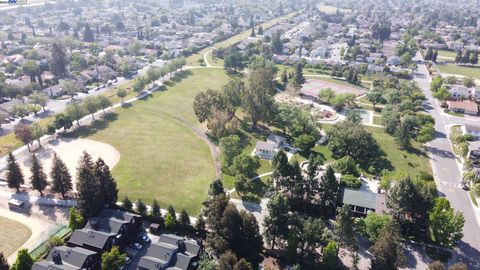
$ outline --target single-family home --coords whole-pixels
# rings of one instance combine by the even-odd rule
[[[470,94],[470,90],[466,87],[462,85],[453,85],[447,88],[448,90],[451,94],[452,98],[457,99],[465,99],[469,98]]]
[[[480,101],[480,87],[477,86],[477,87],[472,88],[471,93],[471,97],[476,101]]]
[[[267,138],[266,142],[270,142],[274,143],[276,148],[282,148],[286,143],[286,139],[285,137],[273,134],[270,134]]]
[[[37,262],[32,266],[32,270],[49,270],[53,269],[72,270],[82,270],[80,269],[90,270],[99,269],[100,265],[100,258],[98,253],[84,248],[78,247],[57,246],[53,248],[45,259]]]
[[[275,154],[276,143],[275,145],[275,143],[270,141],[270,142],[259,141],[256,143],[255,150],[255,155],[263,159],[271,160]]]
[[[470,100],[463,100],[461,101],[447,101],[448,108],[453,112],[462,113],[470,115],[475,115],[475,117],[478,113],[478,104]]]
[[[355,189],[343,187],[340,190],[340,194],[339,198],[342,205],[349,205],[350,209],[355,216],[366,216],[369,211],[376,211],[377,205],[377,196],[378,194],[372,191],[365,189]]]
[[[399,57],[394,55],[395,56],[389,56],[387,59],[387,65],[391,65],[395,66],[400,64],[400,59]]]
[[[184,238],[170,234],[162,234],[159,238],[158,242],[153,242],[148,249],[147,253],[138,261],[138,270],[152,270],[167,269],[188,270],[195,269],[202,246],[201,244],[193,240]]]
[[[476,125],[466,124],[467,125],[462,125],[460,129],[461,129],[463,135],[470,135],[474,136],[477,140],[480,139],[480,125]]]

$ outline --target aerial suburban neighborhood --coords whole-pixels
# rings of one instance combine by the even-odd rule
[[[480,27],[477,23],[480,6],[479,1],[391,0],[374,1],[332,0],[134,0],[0,0],[0,270],[195,270],[312,269],[393,270],[397,269],[452,270],[480,269]]]

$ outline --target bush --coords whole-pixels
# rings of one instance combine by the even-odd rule
[[[427,181],[433,181],[434,179],[433,175],[432,175],[429,173],[423,170],[421,170],[418,175],[419,179]]]
[[[476,139],[476,137],[474,135],[470,134],[465,134],[464,136],[463,134],[463,139],[466,141],[475,141]]]
[[[345,186],[349,188],[359,189],[362,185],[362,181],[360,180],[356,177],[352,175],[346,174],[341,177],[340,185]]]

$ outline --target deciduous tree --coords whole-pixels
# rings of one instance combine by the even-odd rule
[[[103,253],[101,257],[101,269],[104,270],[117,270],[124,266],[126,261],[126,255],[120,252],[117,246],[113,246],[111,250]]]
[[[453,208],[450,206],[450,202],[445,198],[436,198],[433,208],[429,214],[429,222],[432,229],[435,240],[443,246],[449,248],[451,248],[457,245],[463,236],[463,228],[465,221],[465,219],[462,212],[454,212]]]

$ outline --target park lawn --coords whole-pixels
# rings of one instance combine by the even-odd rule
[[[454,75],[458,75],[480,79],[480,67],[476,66],[472,67],[468,66],[460,66],[453,64],[448,63],[450,64],[437,64],[437,66],[440,70],[441,73],[452,74]]]
[[[7,257],[13,253],[25,243],[29,239],[31,235],[31,231],[28,227],[23,224],[7,218],[0,216],[0,253],[3,253],[4,256]]]
[[[249,37],[251,33],[251,28],[224,40],[216,43],[212,45],[212,47],[219,48],[226,48],[238,43]],[[285,19],[291,18],[297,14],[297,12],[293,12],[282,16],[263,23],[255,27],[257,30],[260,25],[265,30],[274,26],[280,22]],[[199,65],[198,59],[203,59],[203,55],[211,48],[205,48],[196,53],[193,54],[187,58],[187,64],[192,66]]]
[[[374,115],[373,118],[373,124],[376,125],[382,125],[382,117],[379,115]]]
[[[224,60],[222,59],[217,58],[213,59],[213,55],[212,51],[209,51],[206,56],[207,59],[209,64],[212,66],[224,67]]]
[[[419,172],[425,172],[432,175],[432,171],[428,156],[426,154],[421,148],[420,143],[412,140],[412,150],[409,151],[401,150],[398,146],[393,137],[385,133],[384,128],[369,127],[365,128],[370,131],[384,152],[386,160],[391,164],[391,168],[378,168],[381,169],[386,169],[386,173],[383,177],[390,178],[396,178],[408,176],[415,177],[421,173]]]
[[[358,85],[350,83],[343,79],[335,78],[333,78],[329,76],[306,76],[306,79],[314,79],[328,82],[340,85],[341,86],[345,86],[360,89],[364,91],[369,89],[370,87],[370,83],[368,82],[362,82]]]
[[[194,125],[200,126],[196,119],[192,108],[193,98],[195,94],[208,88],[220,89],[221,85],[227,82],[227,77],[222,70],[214,69],[200,69],[186,72],[185,78],[178,80],[159,92],[155,92],[148,98],[134,102],[131,106],[115,109],[115,120],[104,124],[102,128],[92,129],[87,134],[88,138],[110,144],[120,151],[121,157],[119,162],[114,168],[112,172],[118,183],[120,200],[126,195],[134,201],[140,198],[148,204],[154,199],[158,200],[163,209],[171,205],[178,211],[185,209],[192,215],[197,215],[201,208],[201,202],[206,198],[208,187],[214,176],[214,165],[209,148],[192,130],[173,117],[178,117]]]
[[[440,58],[455,59],[456,55],[456,52],[455,51],[445,50],[438,50],[438,57]]]
[[[317,9],[322,12],[328,14],[334,14],[338,11],[341,12],[348,12],[351,10],[338,8],[334,6],[326,5],[319,4],[318,6],[317,4]]]

